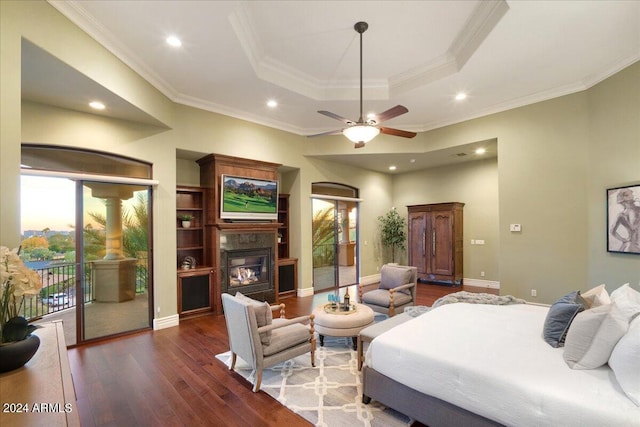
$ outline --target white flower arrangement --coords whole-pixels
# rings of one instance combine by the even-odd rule
[[[5,343],[24,340],[35,328],[27,322],[25,318],[18,315],[26,297],[30,298],[38,294],[42,288],[42,284],[39,274],[25,266],[18,254],[17,248],[12,250],[0,245],[0,343]]]

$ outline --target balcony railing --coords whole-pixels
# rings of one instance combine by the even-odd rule
[[[42,316],[75,307],[76,303],[76,283],[77,269],[75,263],[61,263],[51,265],[45,268],[34,268],[41,278],[43,287],[39,295],[33,298],[25,300],[20,315],[31,321]],[[147,291],[149,283],[148,264],[148,258],[138,258],[136,269],[136,294],[141,294]],[[90,303],[95,301],[95,289],[92,279],[92,263],[88,262],[84,264],[84,279],[81,283],[83,287],[83,303]]]

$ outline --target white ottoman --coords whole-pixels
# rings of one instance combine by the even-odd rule
[[[317,307],[313,310],[314,318],[314,329],[318,332],[320,340],[320,345],[324,346],[324,336],[347,337],[352,337],[353,345],[353,349],[357,350],[357,337],[362,329],[374,323],[374,313],[372,309],[365,305],[355,303],[356,311],[347,314],[326,312],[323,305]]]

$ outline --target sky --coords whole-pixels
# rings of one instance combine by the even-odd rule
[[[72,230],[75,223],[75,182],[62,178],[47,178],[22,175],[21,180],[21,232],[28,230],[41,230],[45,228],[62,231]]]
[[[28,230],[42,230],[46,228],[57,231],[69,231],[75,229],[75,182],[65,178],[56,178],[21,175],[21,234]],[[106,210],[103,199],[91,197],[91,190],[86,186],[84,189],[85,211],[105,214]],[[85,215],[84,223],[91,223],[95,227],[99,227],[89,216]],[[125,210],[128,202],[123,202],[124,208]]]

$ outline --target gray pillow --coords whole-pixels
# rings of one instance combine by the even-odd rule
[[[235,297],[244,301],[252,305],[255,314],[257,326],[260,327],[272,324],[272,314],[271,309],[269,303],[265,302],[258,301],[246,296],[238,291],[235,296]],[[260,333],[261,341],[263,345],[269,345],[271,341],[271,331]]]
[[[411,270],[404,267],[395,266],[384,264],[381,270],[381,278],[379,288],[382,289],[391,289],[407,284],[411,282]]]
[[[573,291],[557,300],[550,308],[545,320],[543,330],[543,338],[548,344],[555,348],[563,346],[570,325],[576,315],[587,307],[587,304],[581,296],[579,291]]]

